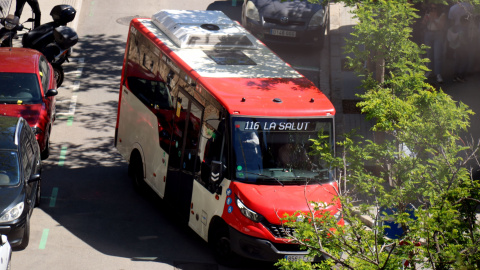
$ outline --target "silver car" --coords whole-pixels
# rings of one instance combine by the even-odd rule
[[[242,13],[242,25],[254,35],[261,40],[268,43],[298,44],[302,45],[322,47],[325,38],[325,34],[328,17],[328,1],[324,0],[320,0],[320,4],[313,4],[305,0],[247,0],[243,2]]]

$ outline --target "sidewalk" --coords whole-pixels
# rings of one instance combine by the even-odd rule
[[[39,0],[39,2],[41,13],[41,24],[43,24],[52,21],[52,17],[50,15],[52,8],[57,5],[64,4],[70,5],[76,9],[77,13],[75,18],[73,22],[68,23],[68,26],[76,30],[78,25],[79,12],[81,11],[82,0]],[[5,15],[8,11],[8,14],[14,14],[16,6],[16,0],[0,0],[0,4],[5,8],[6,5],[8,7],[4,11]],[[24,7],[23,12],[20,18],[20,22],[23,23],[29,18],[33,17],[32,11],[27,2]],[[31,29],[32,25],[29,23],[25,23],[24,26]],[[12,4],[8,10],[9,1]]]
[[[330,93],[330,97],[336,109],[336,134],[340,135],[355,129],[366,138],[373,139],[373,133],[369,130],[372,126],[359,111],[356,107],[356,102],[360,100],[356,95],[361,92],[360,85],[360,80],[352,71],[344,69],[346,56],[342,49],[345,45],[345,38],[348,38],[356,22],[353,18],[349,8],[345,7],[342,3],[330,3],[330,21],[328,33],[330,42],[328,47],[329,55],[329,71],[324,74],[319,81],[329,81],[328,89],[325,89],[325,84],[322,84],[322,90],[326,93]]]
[[[326,72],[321,72],[320,77],[322,91],[327,94],[332,101],[336,109],[336,134],[340,135],[353,129],[357,129],[358,133],[370,139],[374,138],[370,129],[373,125],[365,120],[365,116],[361,114],[355,106],[356,101],[361,100],[355,96],[363,91],[359,88],[361,80],[351,71],[344,69],[346,55],[344,54],[342,49],[345,44],[345,38],[349,37],[356,22],[349,11],[351,9],[346,7],[341,3],[330,3],[330,23],[328,33],[329,39],[329,43],[325,53],[322,53],[322,61],[327,57],[329,64]],[[467,82],[463,83],[456,83],[452,81],[453,75],[451,63],[445,60],[444,84],[439,84],[433,79],[427,81],[437,88],[440,88],[455,100],[460,101],[468,105],[476,114],[471,117],[471,127],[469,131],[477,141],[480,137],[480,71],[467,77]]]
[[[349,8],[345,7],[340,3],[331,3],[330,8],[329,43],[325,53],[321,54],[328,57],[328,71],[320,73],[321,88],[323,92],[327,94],[332,101],[336,109],[336,134],[340,135],[357,128],[358,133],[369,139],[373,139],[373,132],[370,131],[372,124],[365,120],[365,115],[360,114],[358,110],[355,106],[355,101],[361,100],[354,95],[361,93],[360,84],[360,79],[351,71],[343,69],[345,56],[342,49],[345,44],[345,38],[348,38],[356,22],[349,12]],[[480,71],[467,77],[465,83],[452,82],[453,74],[452,69],[447,62],[445,69],[444,84],[439,84],[432,80],[427,81],[435,87],[440,88],[455,100],[467,104],[476,114],[470,117],[471,126],[465,136],[476,141],[480,140]],[[373,222],[368,217],[364,217],[367,224]],[[480,175],[480,171],[477,174],[477,180]],[[480,212],[477,217],[480,221]],[[321,62],[325,61],[323,57]]]
[[[51,11],[54,6],[59,5],[67,4],[73,6],[77,13],[74,20],[66,25],[72,28],[76,31],[77,29],[79,19],[79,15],[82,3],[82,0],[40,0],[39,2],[41,13],[41,24],[47,23],[53,20],[50,14]],[[18,32],[18,39],[13,39],[13,47],[22,47],[22,35],[30,30],[27,30],[33,27],[33,23],[26,22],[28,19],[33,17],[33,13],[27,2],[24,7],[23,11],[20,17],[20,21],[27,29]],[[11,6],[8,14],[14,14],[16,5],[16,0],[11,0]],[[8,2],[9,0],[0,0]],[[8,9],[3,12],[7,13]]]

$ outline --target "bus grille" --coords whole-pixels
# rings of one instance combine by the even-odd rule
[[[305,24],[305,22],[303,21],[298,21],[290,20],[286,23],[283,23],[279,20],[281,19],[272,18],[268,18],[266,17],[264,18],[265,22],[266,22],[279,25],[287,25],[304,26]]]
[[[279,238],[287,238],[293,235],[293,234],[295,230],[296,229],[282,225],[278,225],[267,223],[269,224],[263,224],[273,235],[274,237]]]

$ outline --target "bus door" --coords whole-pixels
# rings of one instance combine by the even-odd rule
[[[175,104],[172,138],[172,143],[170,147],[170,152],[165,194],[166,201],[170,203],[179,211],[183,219],[187,220],[190,207],[194,174],[199,171],[200,163],[198,156],[198,146],[202,117],[204,108],[199,104],[182,89],[180,89]]]
[[[227,180],[221,180],[222,176],[218,177],[218,181],[214,181],[217,175],[212,176],[211,172],[217,170],[213,167],[220,165],[222,168],[226,168],[227,156],[226,138],[225,131],[226,124],[223,116],[216,108],[207,105],[202,125],[201,134],[199,145],[199,157],[202,160],[200,170],[195,176],[195,180],[193,184],[193,190],[189,226],[208,242],[208,230],[210,220],[216,215],[221,216],[226,203],[226,198],[227,188],[221,188],[220,186],[228,187]]]

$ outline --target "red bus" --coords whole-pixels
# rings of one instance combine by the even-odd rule
[[[273,261],[283,258],[290,260],[305,259],[306,251],[302,251],[287,237],[293,232],[279,221],[285,213],[292,214],[297,210],[308,211],[307,200],[331,203],[336,194],[336,187],[331,170],[316,156],[308,154],[313,141],[321,133],[329,136],[330,143],[334,145],[334,107],[325,95],[310,81],[296,71],[239,25],[219,11],[162,10],[148,19],[135,19],[131,21],[122,71],[115,136],[115,147],[129,163],[128,172],[136,187],[147,186],[154,190],[193,230],[212,246],[217,258],[225,259],[237,254],[258,260]],[[336,202],[325,209],[343,223],[340,203]]]

